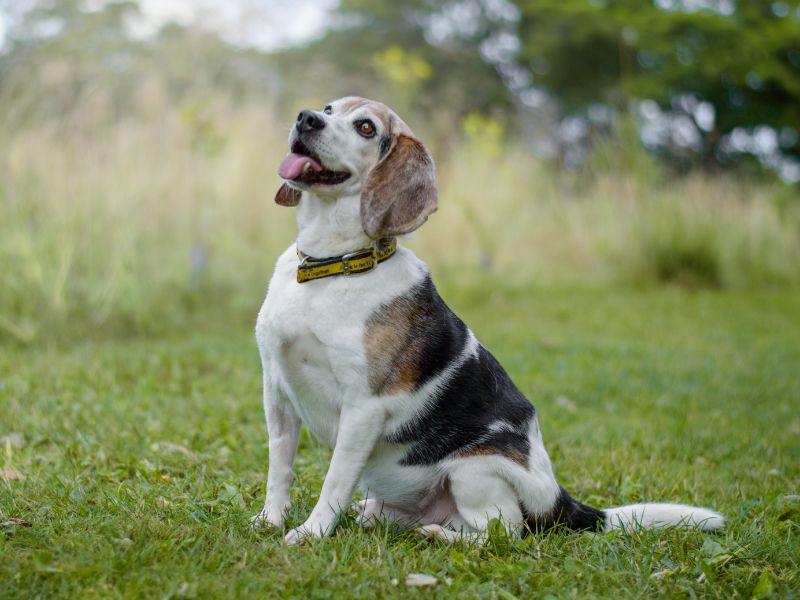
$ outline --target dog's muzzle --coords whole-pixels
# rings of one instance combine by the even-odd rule
[[[326,168],[319,156],[308,147],[303,141],[304,138],[311,145],[311,139],[305,136],[324,129],[326,124],[324,119],[316,112],[309,110],[304,110],[299,113],[294,127],[296,133],[292,136],[294,140],[289,153],[284,159],[279,167],[279,174],[283,179],[309,185],[337,185],[349,179],[351,175],[348,171],[334,171]]]

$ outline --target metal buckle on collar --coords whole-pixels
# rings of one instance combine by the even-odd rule
[[[370,268],[356,271],[353,271],[350,265],[349,261],[359,255],[363,254],[363,250],[350,253],[342,256],[341,260],[343,267],[343,274],[348,277],[354,273],[359,274],[370,272],[375,269],[378,263],[377,256],[377,251],[374,245],[371,249],[371,253],[370,257],[372,261]]]

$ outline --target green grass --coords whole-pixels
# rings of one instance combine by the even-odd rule
[[[513,541],[495,535],[485,547],[429,543],[389,526],[365,532],[347,518],[332,538],[287,548],[279,531],[251,531],[247,519],[262,507],[267,454],[260,400],[260,373],[252,332],[211,325],[203,333],[148,340],[85,341],[38,348],[15,345],[0,347],[0,464],[6,477],[0,479],[0,597],[188,597],[546,597],[794,597],[800,589],[800,413],[800,292],[762,292],[553,290],[453,284],[441,286],[443,294],[498,357],[539,410],[545,440],[561,483],[579,499],[601,506],[648,500],[686,501],[718,509],[730,520],[724,533],[632,531],[594,536],[559,532]],[[304,436],[296,469],[295,503],[289,526],[302,522],[318,493],[330,451]],[[419,571],[439,578],[435,588],[406,588],[405,577]]]

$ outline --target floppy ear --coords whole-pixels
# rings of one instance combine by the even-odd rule
[[[292,207],[297,206],[301,197],[301,192],[286,183],[283,183],[278,190],[275,197],[275,202],[281,206]]]
[[[409,135],[397,134],[389,151],[368,174],[361,191],[360,215],[363,229],[370,238],[375,239],[408,233],[417,229],[438,206],[438,197],[435,181],[435,173],[433,160],[421,142]]]

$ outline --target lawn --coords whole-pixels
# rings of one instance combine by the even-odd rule
[[[545,441],[561,484],[578,498],[600,507],[649,500],[693,503],[722,511],[730,520],[724,533],[626,531],[600,535],[559,532],[517,540],[494,535],[484,547],[426,542],[388,525],[364,532],[348,517],[332,538],[293,547],[284,546],[279,530],[253,531],[248,524],[263,502],[267,452],[260,396],[260,372],[252,329],[213,321],[201,329],[155,339],[77,341],[44,347],[0,346],[0,594],[1,598],[58,597],[394,597],[433,596],[517,598],[628,597],[797,597],[800,585],[800,292],[562,289],[449,283],[440,291],[498,358],[539,411]],[[296,468],[295,503],[289,526],[302,522],[318,494],[330,451],[304,436]],[[407,587],[405,578],[415,572],[437,577],[434,587]]]

